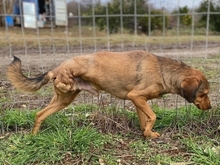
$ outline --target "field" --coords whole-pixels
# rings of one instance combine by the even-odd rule
[[[151,37],[140,35],[135,36],[130,34],[123,35],[122,39],[119,35],[110,35],[108,39],[103,33],[97,31],[96,43],[88,28],[84,27],[81,38],[75,37],[79,35],[77,29],[67,33],[64,29],[56,29],[59,31],[52,33],[50,29],[36,31],[32,30],[26,31],[24,35],[19,29],[10,29],[6,34],[4,29],[0,29],[0,36],[9,36],[6,40],[0,37],[0,108],[0,164],[8,165],[29,164],[101,164],[99,165],[110,164],[124,165],[131,164],[137,165],[146,164],[154,164],[158,165],[162,164],[179,165],[194,164],[215,165],[220,164],[220,116],[219,99],[220,51],[219,47],[220,43],[218,35],[210,35],[208,38],[208,47],[206,47],[206,36],[200,34],[193,36],[184,32],[177,38],[172,36],[173,32],[169,32],[166,36],[161,37],[159,32]],[[6,79],[5,72],[6,65],[10,63],[10,58],[9,54],[12,53],[22,59],[23,63],[23,70],[27,75],[32,76],[39,74],[55,67],[64,60],[73,56],[103,50],[120,51],[121,50],[146,49],[156,54],[163,56],[168,56],[183,61],[189,65],[199,69],[203,71],[209,80],[211,88],[210,96],[213,108],[209,111],[203,112],[176,95],[167,95],[162,98],[149,101],[149,103],[157,115],[157,120],[154,129],[163,135],[156,140],[144,139],[139,128],[139,122],[133,105],[128,101],[119,100],[105,93],[101,93],[98,97],[84,92],[68,107],[60,112],[48,118],[43,124],[41,131],[38,135],[34,136],[30,134],[36,112],[47,105],[52,95],[52,88],[50,84],[33,94],[20,92],[14,89]]]

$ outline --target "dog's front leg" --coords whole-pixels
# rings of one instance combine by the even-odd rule
[[[156,116],[154,112],[151,109],[147,103],[144,97],[140,96],[135,96],[129,95],[130,100],[133,102],[136,107],[137,112],[140,122],[141,130],[142,128],[144,136],[152,138],[156,138],[160,136],[160,134],[156,132],[152,132],[152,129],[154,124],[156,120]]]
[[[151,115],[147,115],[140,109],[136,107],[137,112],[140,123],[141,129],[143,132],[144,136],[149,137],[153,139],[154,138],[156,138],[160,136],[160,134],[156,132],[152,132],[152,128],[156,120],[156,116],[153,111]],[[150,111],[152,111],[151,108]]]

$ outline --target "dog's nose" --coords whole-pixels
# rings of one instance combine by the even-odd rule
[[[203,110],[209,110],[213,107],[210,105]]]
[[[203,106],[202,106],[198,104],[196,104],[197,108],[203,110],[209,110],[213,107],[211,105]]]

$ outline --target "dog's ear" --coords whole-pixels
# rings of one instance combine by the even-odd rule
[[[191,103],[195,100],[197,91],[198,90],[200,85],[201,85],[201,83],[197,78],[193,77],[189,78],[183,79],[185,80],[181,83],[181,87],[182,95],[189,103]]]

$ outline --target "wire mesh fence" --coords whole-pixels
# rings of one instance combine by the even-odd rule
[[[211,91],[210,95],[213,106],[218,106],[219,101],[220,44],[219,32],[214,28],[213,17],[220,20],[220,10],[212,11],[212,5],[219,9],[219,1],[206,1],[206,7],[203,11],[198,9],[202,2],[195,0],[190,0],[171,2],[169,0],[157,1],[144,1],[140,0],[128,1],[121,0],[101,1],[90,0],[80,1],[62,1],[65,5],[60,9],[63,3],[51,0],[45,1],[42,5],[40,1],[2,0],[0,3],[0,57],[1,55],[0,67],[1,71],[0,76],[0,103],[2,115],[6,109],[28,109],[30,110],[43,107],[49,102],[52,95],[51,88],[46,87],[35,94],[24,94],[12,88],[5,75],[6,65],[10,63],[13,54],[17,56],[23,61],[23,68],[28,76],[32,76],[43,73],[57,66],[63,61],[74,56],[101,51],[124,51],[142,49],[149,51],[160,56],[164,56],[183,61],[189,65],[202,70],[208,78],[211,87]],[[134,110],[133,105],[128,101],[120,100],[106,93],[100,93],[98,97],[83,91],[73,104],[96,104],[100,106],[104,106],[115,105],[119,108],[125,108],[129,110]],[[147,101],[152,105],[156,105],[165,109],[177,109],[184,106],[191,106],[184,99],[176,95],[166,95],[164,98]],[[30,5],[34,11],[26,11],[25,5]],[[64,21],[62,26],[56,24],[59,19]],[[36,21],[28,20],[28,16],[36,18]],[[58,15],[63,12],[67,14],[62,15]],[[31,28],[25,27],[31,24]],[[6,128],[2,125],[2,131]]]

